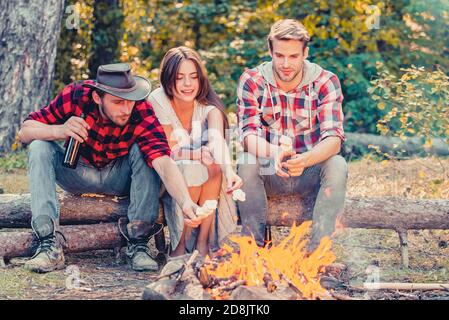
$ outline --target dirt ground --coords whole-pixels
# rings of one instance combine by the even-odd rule
[[[0,299],[140,299],[144,287],[156,277],[156,273],[138,273],[131,270],[122,257],[117,259],[110,250],[66,255],[67,269],[46,274],[34,274],[22,269],[20,259],[0,268]],[[336,233],[333,249],[337,257],[337,261],[347,265],[350,273],[350,286],[360,286],[368,277],[373,266],[377,267],[380,282],[449,282],[449,230],[435,230],[409,231],[410,268],[406,270],[401,267],[401,262],[398,235],[392,230],[373,230],[344,228]],[[385,161],[379,162],[367,157],[362,160],[350,163],[349,174],[348,196],[398,196],[410,198],[449,198],[449,159],[427,158],[398,161]],[[356,292],[345,290],[345,294],[361,299],[449,299],[449,291],[417,292]],[[22,170],[0,170],[0,187],[6,193],[28,192],[26,172]],[[273,242],[279,241],[288,233],[288,228],[273,228]],[[79,271],[80,289],[70,289],[70,280],[77,276]],[[156,251],[153,246],[152,251],[155,255]]]

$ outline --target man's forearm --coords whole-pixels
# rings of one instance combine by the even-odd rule
[[[257,157],[270,158],[274,158],[279,151],[279,147],[275,145],[270,143],[263,138],[256,135],[247,135],[244,140],[244,147],[245,151],[254,155]]]
[[[303,154],[307,156],[306,167],[309,167],[327,160],[331,157],[339,153],[341,146],[341,139],[338,137],[333,136],[326,138],[319,143],[310,150]]]
[[[168,156],[157,157],[152,163],[154,168],[159,175],[168,192],[175,200],[178,204],[182,207],[186,200],[191,200],[188,189],[184,181],[184,179],[175,162]]]
[[[55,134],[55,125],[50,125],[42,123],[38,121],[32,120],[28,120],[23,123],[22,127],[19,132],[19,138],[21,142],[26,144],[30,143],[34,140],[45,140],[50,141],[60,139]]]

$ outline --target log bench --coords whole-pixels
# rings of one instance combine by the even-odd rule
[[[407,231],[415,229],[449,229],[449,200],[418,200],[389,197],[384,198],[347,198],[344,211],[338,218],[341,226],[355,228],[386,229],[395,230],[399,236],[403,265],[408,268],[409,262],[407,236]],[[67,239],[66,252],[81,252],[96,249],[119,249],[124,245],[124,241],[119,232],[116,221],[121,217],[126,217],[127,208],[130,201],[126,198],[121,198],[105,196],[78,196],[63,193],[59,195],[61,210],[60,224]],[[300,199],[297,195],[278,197],[270,197],[268,204],[269,211],[267,225],[272,226],[291,226],[294,221],[297,225],[311,218],[313,203],[310,199]],[[30,202],[30,194],[2,194],[0,198],[0,228],[29,228],[31,219]],[[37,244],[35,237],[31,230],[23,231],[7,231],[0,232],[0,258],[8,259],[12,257],[29,256],[34,252]],[[158,250],[165,250],[165,240],[163,234],[155,238]]]

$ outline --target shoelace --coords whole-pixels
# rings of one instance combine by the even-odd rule
[[[56,239],[56,235],[51,235],[41,239],[37,251],[37,253],[43,252],[47,252],[52,250],[52,249],[55,245]],[[65,242],[67,241],[65,237],[61,232],[57,231],[56,232],[54,232],[60,235],[61,235]]]
[[[133,255],[138,252],[144,252],[148,255],[150,256],[150,251],[146,242],[139,242],[135,244],[132,244],[131,249],[131,253],[132,251]]]

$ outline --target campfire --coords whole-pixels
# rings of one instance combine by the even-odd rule
[[[324,299],[329,298],[329,293],[320,283],[320,276],[325,272],[325,268],[333,263],[336,258],[332,250],[332,243],[329,237],[323,238],[317,248],[312,252],[307,252],[308,238],[312,223],[308,221],[299,226],[293,225],[289,235],[278,244],[271,243],[262,248],[257,245],[253,237],[231,237],[230,240],[235,243],[238,249],[225,245],[212,258],[198,259],[196,252],[192,255],[170,261],[164,268],[157,280],[149,285],[144,292],[144,299],[214,299],[219,300],[240,298],[236,291],[248,290],[259,293],[264,297],[271,296],[275,299],[282,299],[287,298],[286,292],[289,291],[288,298],[303,299]]]

